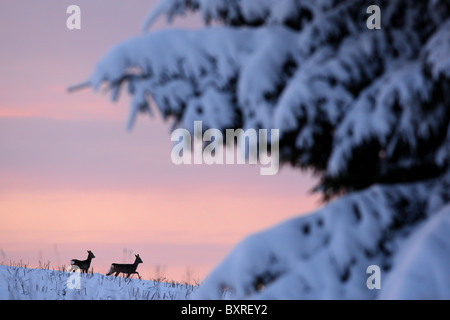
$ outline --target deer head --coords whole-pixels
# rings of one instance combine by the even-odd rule
[[[95,258],[95,255],[91,252],[93,251],[88,250],[87,253],[88,251],[88,258],[92,258],[90,259]]]

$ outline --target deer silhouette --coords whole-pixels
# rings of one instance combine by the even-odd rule
[[[109,271],[106,275],[108,276],[114,273],[115,273],[116,278],[120,273],[127,274],[127,278],[129,278],[131,274],[132,274],[136,273],[138,276],[140,280],[141,278],[139,274],[136,270],[138,266],[139,263],[143,263],[143,262],[139,256],[139,254],[138,254],[134,256],[136,258],[134,263],[132,264],[121,264],[113,263]]]
[[[81,260],[73,259],[71,260],[71,264],[72,266],[76,266],[81,269],[82,274],[83,273],[87,273],[89,268],[90,268],[91,262],[92,259],[96,257],[94,255],[89,249],[88,252],[88,256],[86,260]]]

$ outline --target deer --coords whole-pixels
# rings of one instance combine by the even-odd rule
[[[80,271],[83,273],[87,273],[89,268],[90,268],[91,262],[92,259],[95,258],[94,253],[93,255],[92,251],[88,250],[88,256],[86,260],[82,260],[72,259],[70,264],[71,264],[72,267],[75,266],[82,270]]]
[[[127,274],[127,278],[129,278],[131,274],[132,274],[136,273],[138,276],[140,280],[142,278],[136,270],[138,266],[139,263],[143,263],[143,262],[139,256],[139,254],[138,254],[134,256],[136,258],[134,263],[132,264],[124,264],[112,263],[111,267],[109,271],[106,275],[108,276],[114,273],[115,273],[116,278],[120,273]]]

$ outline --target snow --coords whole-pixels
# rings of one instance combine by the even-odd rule
[[[233,26],[248,25],[280,25],[292,23],[301,24],[309,21],[316,15],[320,15],[321,12],[327,12],[335,8],[340,5],[341,1],[327,0],[306,1],[296,0],[235,0],[231,1],[227,0],[160,0],[156,6],[150,11],[146,17],[142,26],[142,30],[145,31],[151,27],[158,17],[165,15],[169,23],[178,15],[185,15],[189,11],[200,11],[202,17],[205,23],[209,24],[214,21]]]
[[[426,205],[430,189],[437,197],[441,191],[434,180],[415,184],[379,185],[360,192],[356,192],[335,201],[315,212],[294,218],[261,232],[251,235],[238,244],[231,252],[206,278],[195,297],[202,299],[220,299],[224,288],[230,289],[232,299],[374,299],[378,297],[415,298],[428,297],[447,299],[450,293],[448,266],[450,262],[450,212],[449,207],[439,213],[434,213],[436,202]],[[372,265],[379,266],[381,271],[381,290],[368,289],[366,282],[368,278],[367,268]],[[406,217],[410,221],[398,231],[396,222]],[[399,286],[410,294],[404,295],[389,291]],[[406,250],[406,258],[395,253]],[[428,215],[432,217],[429,221],[421,219]],[[420,229],[424,223],[429,226]],[[402,273],[404,267],[408,272]]]
[[[447,206],[427,221],[422,224],[414,234],[401,249],[397,256],[394,270],[389,274],[384,288],[379,297],[381,299],[442,299],[449,300],[450,298],[450,229],[450,206]]]
[[[111,49],[97,65],[89,81],[94,90],[98,90],[103,82],[109,82],[112,91],[111,100],[116,101],[118,88],[124,80],[128,80],[133,96],[128,123],[128,129],[133,125],[138,112],[149,112],[150,108],[147,102],[147,95],[151,95],[163,116],[175,115],[183,128],[192,127],[193,117],[219,129],[229,128],[237,118],[236,110],[229,107],[236,98],[241,105],[246,105],[243,114],[248,123],[248,127],[270,127],[271,123],[270,117],[271,111],[264,111],[265,94],[271,91],[273,87],[285,80],[280,78],[279,74],[285,60],[298,48],[292,31],[279,27],[272,27],[254,32],[250,30],[217,27],[206,30],[193,31],[183,30],[165,30],[129,39]],[[240,70],[241,74],[237,85],[238,89],[235,93],[228,91]],[[274,54],[273,47],[286,47],[283,51],[280,59],[279,54]],[[209,109],[211,100],[215,103],[213,111]],[[180,116],[184,111],[185,117]],[[203,46],[208,42],[208,47]]]
[[[450,59],[448,59],[448,53],[450,49],[450,19],[448,19],[446,23],[442,25],[442,26],[435,35],[431,38],[426,47],[426,60],[427,64],[431,70],[432,74],[434,78],[439,78],[441,75],[447,77],[445,78],[450,78]]]
[[[166,283],[149,280],[144,280],[110,276],[94,273],[80,274],[80,286],[78,290],[74,284],[75,281],[70,282],[70,276],[75,274],[62,271],[58,271],[41,269],[34,269],[12,266],[0,265],[0,300],[6,300],[10,299],[17,300],[186,300],[191,299],[191,295],[199,288],[197,286],[189,285]]]

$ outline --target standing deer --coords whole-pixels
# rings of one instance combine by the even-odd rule
[[[71,260],[71,264],[72,266],[76,266],[81,269],[81,272],[86,273],[87,273],[89,268],[90,268],[91,262],[92,259],[96,257],[94,255],[89,249],[88,252],[88,256],[86,260],[79,260],[75,259]]]
[[[134,264],[121,264],[113,263],[109,271],[106,275],[108,276],[114,273],[115,273],[116,278],[120,273],[127,274],[128,274],[126,278],[129,278],[131,274],[132,274],[136,273],[138,276],[140,280],[141,278],[139,274],[136,270],[138,266],[139,263],[143,263],[143,262],[139,256],[139,254],[135,255],[136,258]]]

